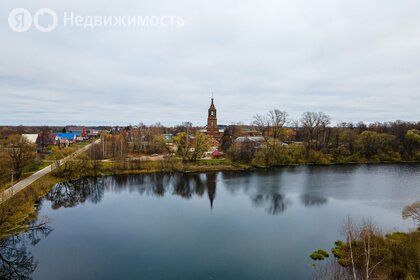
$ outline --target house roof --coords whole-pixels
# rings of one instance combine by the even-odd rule
[[[265,141],[264,137],[260,136],[251,136],[247,137],[238,137],[233,141],[238,142],[252,141],[255,142],[263,142]]]
[[[55,135],[59,138],[63,138],[71,140],[74,140],[76,137],[81,136],[81,132],[65,132],[67,133],[59,132],[54,132]]]
[[[36,139],[37,141],[38,134],[22,134],[22,138],[23,136],[26,140],[27,138],[27,141],[33,144],[36,143]]]

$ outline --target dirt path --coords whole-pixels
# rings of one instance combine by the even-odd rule
[[[13,186],[1,192],[0,197],[0,204],[6,201],[15,195],[22,190],[28,187],[34,182],[45,175],[49,173],[56,168],[56,164],[54,163],[38,171],[26,178],[13,185]],[[98,140],[83,147],[76,151],[72,154],[59,161],[59,165],[64,164],[68,160],[79,155],[89,149],[92,145],[100,142],[100,138]]]

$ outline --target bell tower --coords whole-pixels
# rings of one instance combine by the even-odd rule
[[[217,114],[216,116],[217,111],[214,104],[214,100],[212,97],[211,102],[211,104],[208,110],[207,130],[207,132],[210,136],[215,137],[217,137],[218,133],[217,118]]]

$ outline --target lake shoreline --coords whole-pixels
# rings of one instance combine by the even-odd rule
[[[78,176],[73,176],[70,178],[60,177],[53,174],[46,175],[33,183],[26,189],[20,192],[8,201],[4,203],[6,209],[11,212],[21,211],[20,205],[24,205],[27,206],[29,201],[36,206],[37,200],[41,198],[53,188],[58,183],[78,180],[90,177],[100,177],[115,176],[153,174],[194,174],[201,173],[224,172],[241,172],[248,171],[265,170],[281,168],[302,167],[320,167],[343,166],[360,166],[367,165],[371,166],[380,165],[418,165],[420,162],[404,161],[402,162],[386,162],[350,163],[311,164],[297,164],[279,165],[266,167],[232,163],[228,164],[206,165],[194,164],[188,163],[183,166],[187,168],[181,170],[177,169],[172,170],[159,168],[151,169],[122,169],[114,170],[107,168],[102,169],[98,172],[88,172],[84,174],[75,174]],[[28,214],[33,214],[31,209]]]
[[[413,165],[420,164],[420,161],[381,162],[368,162],[362,163],[358,162],[346,163],[312,164],[311,163],[301,164],[287,164],[283,165],[261,166],[230,162],[223,162],[217,161],[217,164],[208,164],[199,162],[181,162],[181,164],[176,166],[163,166],[155,165],[151,167],[147,166],[144,168],[131,169],[120,165],[125,163],[117,162],[117,166],[112,166],[112,162],[107,162],[107,165],[102,165],[97,171],[87,170],[83,173],[75,172],[73,176],[65,178],[67,177],[53,176],[62,181],[75,180],[87,177],[123,175],[149,174],[160,173],[199,173],[222,172],[233,172],[259,170],[265,170],[273,168],[283,168],[313,166],[323,167],[336,166],[347,166],[378,165],[390,165],[394,164]],[[154,163],[159,163],[155,161]]]
[[[186,163],[182,163],[182,168],[176,168],[172,169],[164,168],[142,169],[114,169],[109,166],[102,166],[98,171],[87,170],[86,174],[75,174],[69,178],[57,176],[56,174],[46,175],[35,182],[29,187],[27,191],[23,190],[20,194],[27,197],[27,193],[34,194],[44,194],[57,183],[81,179],[87,177],[117,176],[120,175],[136,175],[162,173],[166,174],[179,173],[183,173],[187,174],[196,173],[225,172],[237,172],[261,170],[265,170],[277,168],[302,167],[319,167],[342,166],[360,166],[367,165],[371,166],[380,165],[416,165],[420,164],[420,161],[400,161],[398,162],[366,162],[362,163],[358,162],[344,163],[312,164],[308,163],[304,164],[291,164],[267,166],[256,166],[247,164],[233,163],[232,162],[220,164],[199,164],[192,162]],[[19,196],[16,200],[20,200]]]
[[[192,168],[184,172],[131,170],[114,176],[104,174],[65,183],[57,183],[64,180],[48,175],[33,184],[33,196],[22,196],[15,206],[9,204],[9,210],[19,212],[9,216],[4,224],[4,237],[27,232],[25,222],[31,225],[42,223],[44,217],[49,217],[55,238],[46,238],[35,250],[30,246],[27,251],[42,263],[33,278],[52,279],[48,278],[49,268],[55,265],[55,259],[44,257],[48,251],[57,250],[58,255],[66,255],[69,241],[76,246],[90,238],[96,242],[86,242],[89,249],[82,256],[89,258],[94,246],[109,244],[109,236],[116,237],[124,243],[114,243],[125,247],[135,243],[140,248],[150,244],[150,228],[159,238],[155,241],[167,240],[171,250],[166,250],[167,246],[161,246],[162,251],[147,260],[151,263],[159,263],[172,252],[188,257],[204,249],[210,252],[212,256],[228,247],[229,251],[238,254],[235,249],[251,246],[249,251],[256,252],[264,265],[271,267],[269,260],[274,254],[286,265],[276,269],[284,273],[288,271],[290,256],[284,249],[293,244],[296,268],[288,272],[291,278],[305,279],[313,271],[302,269],[310,264],[310,252],[321,248],[330,252],[335,240],[343,240],[338,231],[345,217],[352,216],[357,225],[364,216],[373,220],[385,233],[394,233],[394,237],[411,238],[409,223],[401,218],[401,208],[413,202],[419,193],[418,184],[419,164],[386,164],[362,165],[297,165],[285,167],[255,168],[244,170],[224,170],[213,172],[217,166],[199,166],[211,171],[191,172]],[[213,250],[204,243],[199,251],[195,251],[196,245],[188,248],[189,240],[170,238],[188,236],[193,240],[210,240],[217,248]],[[197,262],[194,266],[203,270],[208,264]],[[116,250],[115,257],[125,256],[126,252]],[[238,266],[255,261],[251,256]],[[120,219],[127,216],[133,220],[128,223]],[[231,266],[230,271],[236,273],[236,268]],[[57,238],[63,240],[62,244],[56,242]],[[97,230],[98,234],[92,235],[92,230]],[[267,246],[264,252],[258,249]],[[101,235],[106,237],[97,242]],[[80,264],[81,272],[85,265]],[[334,229],[326,232],[325,228]]]
[[[259,166],[247,164],[229,162],[221,164],[198,164],[195,162],[182,163],[182,168],[166,169],[168,168],[140,169],[135,169],[111,170],[106,168],[100,171],[98,174],[90,175],[88,176],[102,176],[125,175],[145,174],[162,173],[200,173],[233,171],[231,172],[240,171],[244,171],[261,170],[265,169],[289,167],[323,166],[327,167],[332,166],[342,166],[383,165],[401,164],[406,165],[413,165],[420,164],[420,161],[387,161],[383,162],[362,162],[332,163],[324,164],[316,163],[294,164],[275,165],[267,166]]]

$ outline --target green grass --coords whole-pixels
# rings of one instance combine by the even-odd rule
[[[75,143],[68,147],[59,150],[57,146],[53,146],[49,149],[52,153],[48,155],[42,160],[37,159],[32,163],[24,168],[23,172],[19,180],[14,180],[14,184],[28,177],[38,171],[54,163],[55,160],[61,159],[72,154],[81,148],[91,143],[91,142],[87,141],[85,142],[81,142]],[[9,179],[5,180],[5,182],[0,183],[0,191],[2,191],[10,187],[11,187],[11,175]]]
[[[46,194],[59,180],[50,175],[46,175],[35,182],[32,185],[18,193],[7,201],[0,205],[0,241],[7,237],[18,233],[27,229],[29,223],[37,218],[37,214],[36,201],[40,198],[46,195]]]
[[[50,161],[64,158],[72,154],[81,148],[91,143],[92,142],[87,141],[85,142],[80,142],[74,143],[66,148],[60,149],[56,146],[51,147],[50,152],[51,150],[51,154],[46,156],[45,159],[46,161]]]
[[[220,165],[231,164],[233,163],[229,160],[225,159],[201,159],[196,162],[197,164],[212,165]]]
[[[37,161],[31,165],[25,168],[24,173],[25,174],[32,174],[52,164],[52,162],[43,160],[38,160],[40,161]]]

